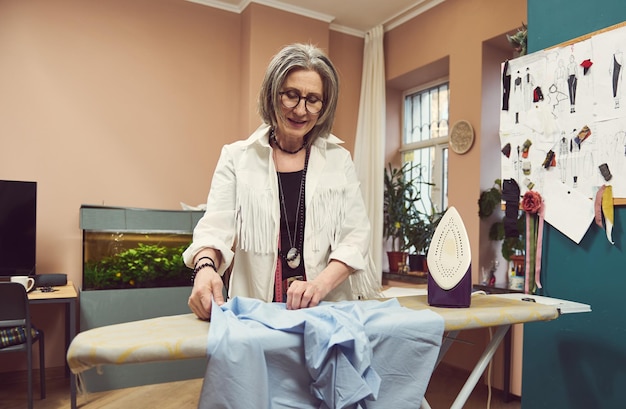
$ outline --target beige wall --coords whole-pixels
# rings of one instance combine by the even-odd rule
[[[191,204],[205,203],[213,169],[223,144],[243,138],[261,123],[256,113],[256,95],[268,60],[281,46],[296,41],[314,43],[336,54],[344,85],[340,109],[347,114],[336,123],[342,137],[353,147],[358,99],[353,97],[360,84],[361,61],[348,58],[360,58],[364,40],[337,33],[331,33],[326,23],[253,4],[241,15],[181,0],[110,0],[106,1],[58,0],[0,1],[0,167],[0,178],[38,181],[38,213],[37,268],[39,273],[65,273],[79,288],[82,280],[82,238],[78,215],[81,204],[167,209],[180,209],[179,201]],[[34,319],[46,333],[47,366],[63,366],[63,308],[34,306]],[[11,355],[3,355],[0,372],[25,368]]]

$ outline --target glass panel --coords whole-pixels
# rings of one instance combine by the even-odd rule
[[[404,143],[427,142],[435,138],[444,138],[448,136],[449,84],[445,83],[440,85],[425,89],[406,96],[404,102],[405,113],[404,136]],[[448,157],[447,146],[437,145],[412,151],[408,151],[403,154],[403,162],[411,162],[414,167],[415,177],[422,181],[418,187],[423,197],[423,211],[429,214],[434,201],[437,210],[447,209],[447,197],[448,181],[447,177],[448,167],[447,163]],[[435,189],[430,185],[423,183],[431,183],[435,185]]]
[[[443,160],[442,173],[442,206],[440,210],[447,209],[448,205],[448,158],[449,150],[446,146],[442,151]]]
[[[405,126],[404,143],[420,142],[435,138],[444,137],[448,135],[448,110],[449,92],[448,83],[405,96]]]
[[[436,100],[433,104],[437,106],[437,111],[436,124],[433,126],[436,127],[436,132],[433,133],[433,138],[439,137],[443,137],[447,136],[448,132],[448,85],[444,84],[439,87],[436,96]]]
[[[440,115],[439,104],[439,88],[434,88],[429,91],[430,97],[431,115],[430,126],[431,130],[430,134],[430,138],[435,138],[439,136],[439,119]]]
[[[418,210],[430,214],[430,210],[432,205],[432,186],[428,183],[433,183],[433,173],[435,157],[435,147],[429,147],[407,152],[403,155],[403,162],[410,162],[412,165],[412,172],[411,176],[416,182],[416,188],[420,193],[421,201],[418,205]]]

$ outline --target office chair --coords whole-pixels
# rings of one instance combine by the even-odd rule
[[[29,302],[25,288],[22,284],[14,282],[0,282],[0,353],[19,351],[25,351],[27,355],[28,375],[28,408],[33,409],[33,391],[32,346],[33,342],[39,341],[40,375],[40,398],[45,399],[45,370],[44,347],[44,332],[35,328],[31,324],[29,306]]]

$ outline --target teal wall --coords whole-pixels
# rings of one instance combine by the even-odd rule
[[[615,216],[614,246],[607,241],[604,231],[593,224],[579,246],[547,224],[545,230],[544,257],[542,267],[543,282],[546,295],[591,304],[592,313],[565,315],[553,322],[526,324],[524,333],[522,409],[589,409],[609,409],[626,407],[624,403],[624,389],[626,385],[626,251],[626,207],[617,207]],[[529,52],[534,52],[613,25],[626,20],[626,0],[528,0]]]
[[[528,26],[528,52],[530,53],[544,49],[601,29],[626,21],[626,1],[622,0],[527,0]]]
[[[543,283],[548,296],[582,302],[591,305],[592,313],[569,314],[547,323],[526,324],[524,330],[522,400],[522,409],[590,409],[612,409],[624,407],[624,389],[626,382],[626,257],[624,250],[626,231],[626,208],[616,208],[617,226],[613,233],[616,240],[615,247],[609,244],[603,231],[593,224],[579,246],[548,225],[545,230],[545,251],[542,270]]]

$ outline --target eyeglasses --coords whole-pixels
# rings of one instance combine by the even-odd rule
[[[308,113],[313,114],[319,114],[323,108],[323,101],[315,96],[311,96],[303,97],[298,93],[294,91],[290,90],[290,91],[279,92],[280,97],[282,105],[286,108],[291,109],[296,108],[300,102],[303,98],[305,102],[305,109]]]

